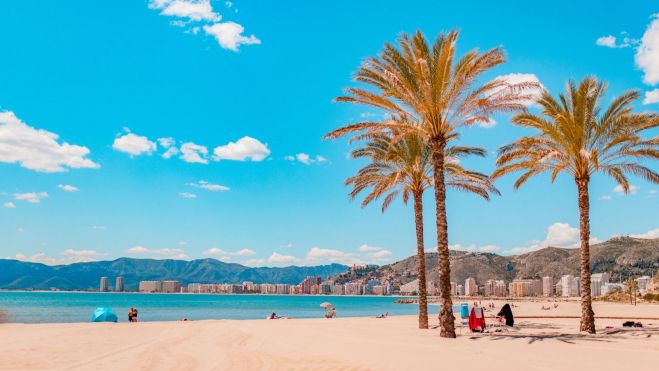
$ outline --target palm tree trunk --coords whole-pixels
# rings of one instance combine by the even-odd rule
[[[575,178],[578,190],[578,202],[580,217],[581,261],[581,296],[582,314],[581,318],[580,331],[584,331],[595,335],[594,313],[592,307],[591,293],[589,239],[590,232],[589,217],[589,195],[588,188],[589,178]]]
[[[419,329],[428,329],[427,293],[425,260],[423,222],[423,203],[422,198],[423,192],[417,192],[419,191],[413,193],[416,231],[417,245],[417,255],[419,262],[418,278],[419,280]]]
[[[439,316],[440,324],[440,337],[455,338],[455,317],[453,316],[451,295],[450,290],[450,271],[447,222],[446,209],[446,188],[444,176],[445,159],[444,154],[446,143],[442,138],[432,138],[430,141],[430,148],[432,153],[435,197],[436,199],[436,212],[437,246],[439,258],[439,281],[441,308]]]

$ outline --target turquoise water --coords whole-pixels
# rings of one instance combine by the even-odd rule
[[[263,319],[274,311],[279,315],[297,318],[322,318],[325,310],[319,306],[326,300],[336,306],[338,317],[375,316],[387,312],[391,315],[412,315],[418,313],[418,306],[414,304],[395,304],[396,297],[356,296],[296,296],[197,294],[150,294],[128,293],[87,293],[65,292],[0,292],[0,310],[5,313],[6,321],[17,323],[43,323],[88,322],[95,308],[101,306],[110,307],[119,317],[120,322],[127,322],[127,313],[130,307],[138,307],[140,321],[164,321],[179,320],[183,317],[193,320],[212,319]],[[439,307],[430,305],[429,313],[437,313]]]

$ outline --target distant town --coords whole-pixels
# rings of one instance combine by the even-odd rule
[[[356,282],[339,283],[331,279],[324,280],[319,276],[308,276],[298,284],[257,283],[246,281],[239,284],[227,283],[189,283],[185,285],[176,280],[160,280],[140,281],[138,291],[144,293],[182,293],[205,294],[265,294],[288,295],[374,295],[378,296],[395,295],[417,295],[419,290],[419,279],[402,284],[395,279],[389,278],[383,280],[372,277],[367,277]],[[469,276],[462,285],[451,281],[451,296],[520,297],[578,297],[581,293],[580,278],[572,275],[563,275],[557,282],[549,276],[538,279],[516,279],[506,284],[505,280],[491,279],[481,284]],[[611,282],[609,273],[596,273],[591,275],[591,296],[596,297],[603,296],[616,290],[627,290],[626,284]],[[110,277],[101,277],[99,292],[124,292],[124,277],[115,277],[115,287],[109,287]],[[651,281],[651,276],[642,276],[635,279],[638,291],[642,294],[648,290],[648,285]],[[436,282],[428,281],[428,295],[435,296],[439,295],[439,288]],[[350,269],[355,271],[366,267],[354,265]]]

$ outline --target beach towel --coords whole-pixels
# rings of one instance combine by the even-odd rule
[[[472,308],[470,313],[468,322],[469,324],[469,328],[473,331],[482,332],[486,327],[485,323],[485,319],[484,315],[483,308],[479,307]]]

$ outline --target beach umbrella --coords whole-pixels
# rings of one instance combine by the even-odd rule
[[[328,302],[322,302],[324,303],[320,304],[320,307],[327,308],[333,307],[332,306],[332,304]]]
[[[93,312],[91,320],[93,322],[117,322],[118,318],[116,314],[109,308],[105,307],[99,307]]]

